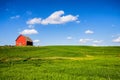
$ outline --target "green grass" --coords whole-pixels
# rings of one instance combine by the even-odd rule
[[[0,80],[120,80],[120,47],[113,46],[107,47],[102,47],[82,46],[46,46],[44,47],[0,47]]]

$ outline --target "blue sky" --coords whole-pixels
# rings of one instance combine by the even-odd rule
[[[49,45],[92,45],[97,46],[95,45],[104,46],[109,45],[120,46],[120,0],[0,0],[0,45],[14,45],[15,43],[15,39],[21,34],[28,36],[34,41],[34,45],[40,45],[44,46]]]

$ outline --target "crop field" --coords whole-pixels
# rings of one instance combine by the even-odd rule
[[[120,47],[114,46],[103,47],[83,46],[52,46],[32,47],[9,47],[1,46],[0,49],[0,80],[120,80]]]

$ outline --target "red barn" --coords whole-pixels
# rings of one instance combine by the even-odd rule
[[[19,35],[16,40],[16,46],[32,46],[33,45],[33,41],[28,37],[23,35]]]

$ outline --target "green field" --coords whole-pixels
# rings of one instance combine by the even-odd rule
[[[120,80],[120,47],[113,46],[107,47],[102,47],[82,46],[45,46],[43,47],[0,47],[0,80]]]

